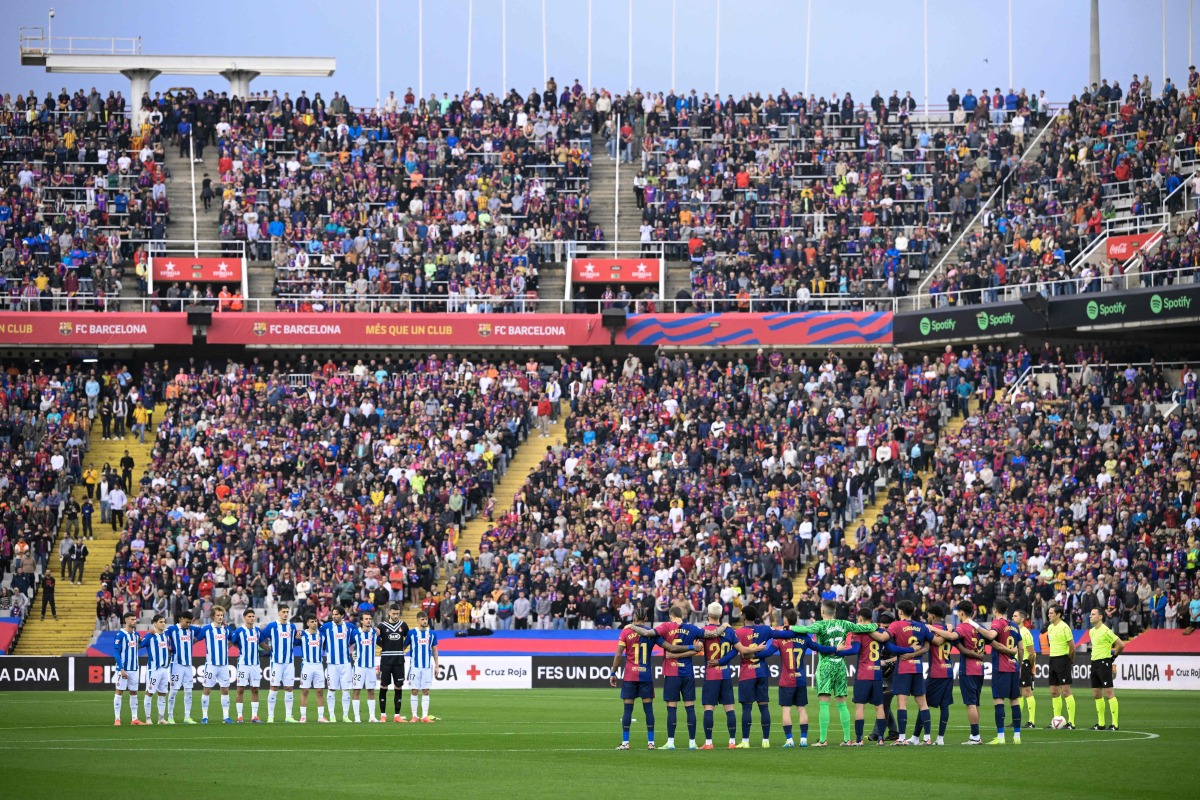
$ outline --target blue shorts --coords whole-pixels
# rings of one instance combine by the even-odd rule
[[[953,678],[934,678],[927,679],[927,703],[930,708],[940,708],[953,705]]]
[[[997,700],[1016,700],[1020,698],[1020,675],[1016,672],[1005,673],[994,671],[992,677],[992,697]]]
[[[754,677],[756,678],[739,680],[738,689],[738,702],[743,704],[754,703],[769,703],[769,686],[767,677]]]
[[[853,703],[860,704],[877,706],[884,704],[883,691],[883,683],[881,678],[876,680],[864,680],[860,681],[856,680],[853,687]]]
[[[664,680],[664,700],[669,703],[674,702],[695,702],[696,688],[694,675],[689,668],[685,673],[679,676],[667,676]]]
[[[960,693],[964,704],[970,706],[978,706],[982,688],[983,679],[981,675],[962,675],[960,678]]]
[[[654,700],[654,685],[652,681],[623,681],[621,685],[621,699],[626,700],[640,699],[647,700]]]
[[[892,682],[892,691],[895,696],[922,696],[926,694],[926,679],[922,672],[906,674],[902,674],[898,672],[893,675]]]
[[[781,707],[807,706],[807,685],[798,685],[793,687],[783,686],[778,686],[778,702]]]
[[[732,678],[706,679],[702,691],[702,702],[703,706],[734,705],[734,699],[732,681]]]

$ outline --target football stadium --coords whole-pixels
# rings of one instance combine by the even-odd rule
[[[1200,491],[1200,94],[1192,0],[811,2],[760,5],[724,0],[366,0],[142,5],[59,0],[10,5],[0,92],[0,793],[7,797],[292,795],[571,798],[633,793],[634,773],[711,795],[732,791],[1079,797],[1187,797],[1200,736]]]

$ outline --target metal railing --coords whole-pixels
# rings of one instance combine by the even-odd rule
[[[142,51],[141,37],[52,37],[46,28],[38,27],[22,27],[18,33],[21,56],[57,55],[140,55]]]
[[[1041,388],[1036,386],[1038,377],[1044,375],[1056,376],[1064,368],[1074,384],[1078,383],[1089,370],[1096,371],[1102,369],[1101,365],[1088,363],[1082,364],[1075,363],[1061,366],[1056,364],[1031,364],[1007,390],[1009,403],[1014,405],[1027,396],[1032,383],[1035,387],[1035,392]],[[1126,363],[1123,367],[1110,363],[1110,368],[1123,373],[1127,369],[1156,369],[1162,372],[1181,372],[1190,366],[1188,362],[1182,361],[1171,362],[1138,362]],[[1172,402],[1168,406],[1178,403],[1179,387],[1172,392]],[[1059,395],[1056,383],[1052,388],[1054,395]],[[1104,401],[1105,406],[1111,405],[1107,396]]]

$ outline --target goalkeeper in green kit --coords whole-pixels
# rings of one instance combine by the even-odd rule
[[[843,732],[843,746],[849,745],[852,741],[850,712],[846,705],[847,687],[847,673],[844,657],[826,654],[831,647],[834,652],[843,645],[848,634],[860,633],[871,634],[880,641],[887,641],[889,635],[879,632],[875,624],[859,624],[835,618],[836,607],[834,603],[826,601],[821,604],[821,620],[809,625],[792,626],[791,631],[802,634],[814,634],[821,653],[816,671],[815,684],[819,701],[819,740],[814,746],[827,747],[827,734],[830,718],[829,704],[831,696],[837,699],[839,716]]]

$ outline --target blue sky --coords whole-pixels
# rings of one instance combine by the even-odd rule
[[[46,25],[46,10],[55,6],[54,36],[142,36],[144,53],[223,55],[313,55],[337,57],[338,68],[332,79],[257,79],[252,88],[349,93],[352,105],[373,105],[375,92],[375,0],[324,0],[133,3],[116,0],[57,0],[53,3],[5,1],[9,30],[4,32],[2,92],[84,87],[129,89],[121,76],[52,75],[39,68],[19,66],[16,27]],[[813,2],[809,90],[824,95],[848,90],[865,100],[873,91],[910,90],[920,103],[923,96],[922,13],[921,0],[859,0],[850,12],[843,2]],[[723,0],[721,4],[720,93],[798,91],[804,87],[807,0],[775,0],[769,3]],[[1009,87],[1007,4],[1003,1],[929,0],[929,90],[932,104],[942,102],[949,88]],[[1067,100],[1088,78],[1088,0],[1014,0],[1013,83],[1032,91],[1044,89],[1052,100]],[[1102,72],[1126,85],[1132,72],[1149,73],[1157,90],[1162,78],[1162,10],[1159,0],[1101,0]],[[424,0],[424,92],[461,91],[466,83],[468,0]],[[679,0],[676,31],[676,89],[714,90],[717,0]],[[671,0],[634,0],[633,69],[635,87],[665,91],[671,78]],[[587,78],[587,0],[546,0],[546,61],[558,84]],[[417,0],[381,0],[382,92],[417,87]],[[593,0],[592,84],[623,90],[628,84],[628,0]],[[507,83],[525,92],[543,83],[542,0],[508,0]],[[492,92],[501,90],[501,0],[474,0],[471,84]],[[1167,73],[1180,82],[1188,69],[1188,0],[1167,1]],[[163,75],[153,87],[226,88],[225,80]]]

